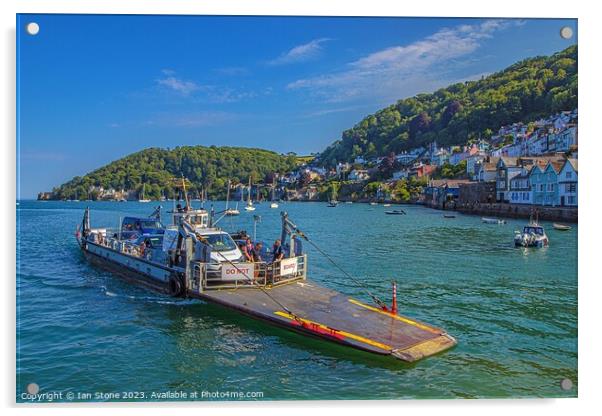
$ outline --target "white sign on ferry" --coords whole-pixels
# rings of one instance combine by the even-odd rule
[[[280,267],[280,276],[284,276],[297,273],[298,268],[297,265],[297,259],[295,258],[287,258],[289,259],[285,259],[281,260]]]
[[[222,280],[226,280],[230,281],[237,280],[244,280],[253,279],[254,275],[255,267],[253,263],[240,263],[235,265],[237,266],[226,264],[222,264],[222,268],[221,275]]]

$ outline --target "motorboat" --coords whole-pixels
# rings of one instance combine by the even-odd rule
[[[494,218],[490,218],[482,217],[481,219],[483,223],[488,224],[506,224],[506,220]]]
[[[400,209],[395,209],[397,210],[391,210],[385,211],[385,214],[390,215],[406,215],[406,213],[404,210]]]
[[[549,240],[545,232],[544,227],[540,225],[536,222],[530,222],[529,224],[524,226],[522,232],[518,231],[519,230],[515,231],[514,242],[516,247],[534,247],[538,248],[547,247],[549,244]]]

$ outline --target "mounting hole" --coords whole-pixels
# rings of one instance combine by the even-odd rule
[[[32,395],[34,395],[38,393],[40,389],[38,384],[34,383],[31,383],[27,385],[27,392]]]
[[[573,386],[573,384],[571,380],[567,378],[566,378],[562,380],[560,384],[561,388],[566,391],[571,390]]]
[[[35,22],[31,22],[26,25],[26,30],[28,34],[33,36],[38,34],[40,29],[39,25]]]
[[[572,28],[568,26],[563,26],[560,31],[560,35],[563,39],[567,39],[567,40],[573,37],[573,32]]]

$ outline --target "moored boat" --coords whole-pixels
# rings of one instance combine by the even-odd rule
[[[553,228],[560,231],[567,231],[571,230],[571,226],[570,226],[563,224],[557,223],[553,223]]]
[[[538,248],[547,247],[549,244],[549,240],[545,232],[544,227],[540,225],[536,222],[531,222],[524,226],[522,232],[516,230],[514,240],[515,246],[520,247],[534,247]]]
[[[506,221],[502,219],[481,217],[481,219],[483,223],[488,224],[506,224]]]
[[[253,203],[251,197],[252,190],[251,177],[249,177],[248,197],[247,203],[245,207],[245,210],[248,211],[255,211],[256,208],[253,205]]]
[[[401,209],[396,209],[398,210],[391,210],[385,211],[385,214],[390,215],[406,215],[406,213],[405,211]]]

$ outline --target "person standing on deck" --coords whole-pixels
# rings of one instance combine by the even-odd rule
[[[239,242],[239,247],[242,253],[245,260],[246,261],[251,262],[253,261],[251,253],[249,252],[247,248],[247,244],[243,242]]]
[[[284,256],[284,251],[282,247],[280,239],[277,239],[274,244],[272,250],[273,253],[273,257],[272,261],[274,262],[282,260]]]
[[[255,246],[252,251],[252,255],[254,263],[255,262],[262,262],[262,258],[261,255],[263,246],[261,242],[257,242],[255,245]]]
[[[300,238],[295,234],[293,234],[291,239],[294,239],[294,253],[290,253],[290,257],[298,257],[303,255],[303,251],[302,242]]]

